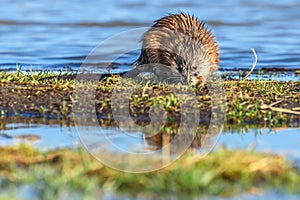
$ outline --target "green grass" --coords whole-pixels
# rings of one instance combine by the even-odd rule
[[[0,72],[0,88],[1,94],[6,94],[0,96],[1,116],[21,116],[25,113],[40,117],[65,118],[71,118],[73,102],[92,95],[96,95],[95,102],[97,113],[101,116],[112,116],[111,103],[111,95],[116,85],[122,79],[118,76],[107,77],[99,81],[96,85],[92,82],[58,78],[58,75],[50,72],[24,73],[20,71],[14,73]],[[223,80],[224,96],[226,104],[224,110],[226,114],[226,124],[233,124],[231,125],[254,123],[264,127],[275,127],[284,125],[299,124],[300,92],[300,81],[296,82],[263,81],[255,80],[247,81],[243,80],[237,81],[231,81]],[[173,94],[168,86],[163,84],[139,84],[127,82],[128,87],[134,86],[138,88],[130,97],[130,108],[131,115],[136,117],[146,115],[151,107],[155,105],[163,106],[168,113],[170,117],[180,118],[180,104],[178,98]],[[200,110],[201,117],[209,119],[211,112],[211,104],[212,100],[209,89],[205,86],[199,86],[199,87],[187,89],[197,94],[198,105],[193,105]],[[173,88],[184,91],[186,88],[176,84]],[[61,74],[67,78],[68,74]]]
[[[91,196],[101,189],[101,193],[110,192],[117,194],[129,194],[135,196],[140,195],[149,196],[153,195],[159,197],[171,194],[175,196],[185,195],[198,197],[207,195],[230,196],[243,192],[247,192],[262,191],[270,189],[288,192],[299,193],[300,174],[293,165],[282,156],[263,153],[258,153],[242,150],[232,151],[224,149],[219,149],[211,153],[204,158],[200,158],[196,155],[190,152],[168,167],[159,171],[142,174],[135,174],[119,172],[109,168],[98,162],[82,149],[72,151],[63,149],[49,152],[41,152],[28,145],[21,145],[12,147],[4,147],[0,148],[0,174],[2,178],[0,184],[2,189],[9,188],[12,184],[16,185],[29,185],[35,189],[39,198],[46,199],[54,198],[61,195],[65,190],[83,197]]]

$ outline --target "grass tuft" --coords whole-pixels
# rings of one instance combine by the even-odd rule
[[[119,172],[104,166],[93,158],[88,153],[81,149],[73,151],[64,149],[47,152],[41,152],[28,145],[20,145],[12,147],[1,147],[0,150],[1,155],[0,160],[0,173],[3,180],[7,180],[17,185],[28,184],[35,189],[43,197],[50,194],[56,197],[66,189],[84,195],[91,191],[95,192],[101,188],[104,193],[107,190],[117,194],[121,192],[124,194],[139,195],[151,195],[163,196],[171,193],[175,195],[212,195],[231,196],[235,194],[247,191],[274,189],[282,191],[299,192],[300,175],[296,168],[282,156],[265,153],[259,153],[242,150],[232,151],[225,149],[218,149],[202,159],[190,152],[185,155],[170,166],[162,170],[154,172],[142,174],[134,174]]]

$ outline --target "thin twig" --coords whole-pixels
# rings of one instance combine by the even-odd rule
[[[300,111],[300,107],[296,107],[291,109],[294,111]]]
[[[270,109],[274,111],[286,113],[300,115],[300,112],[294,111],[288,109],[282,108],[273,107],[269,107]]]
[[[145,95],[146,89],[147,89],[150,82],[150,80],[148,80],[145,85],[143,89],[142,96],[143,98]]]
[[[291,114],[300,115],[300,112],[296,110],[293,110],[296,108],[289,109],[277,107],[273,107],[273,106],[278,104],[282,102],[282,100],[275,102],[269,105],[263,104],[262,104],[260,108],[263,110],[269,109],[274,111],[279,112]]]
[[[269,106],[269,107],[273,107],[274,105],[278,105],[277,104],[282,102],[282,100],[279,100],[279,101],[271,103]]]
[[[253,51],[254,57],[252,67],[251,69],[243,79],[244,80],[246,80],[250,75],[253,71],[256,66],[258,58],[257,59],[257,55],[254,49],[252,48],[251,47],[252,53]]]

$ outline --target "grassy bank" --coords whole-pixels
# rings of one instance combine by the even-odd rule
[[[52,199],[69,192],[80,196],[89,197],[99,196],[106,192],[111,192],[117,194],[124,194],[162,197],[170,194],[178,197],[182,195],[199,197],[209,195],[231,196],[243,192],[258,193],[262,192],[266,189],[275,189],[287,192],[299,192],[300,175],[294,166],[281,156],[264,153],[256,153],[242,150],[232,151],[224,149],[220,149],[211,153],[201,160],[196,154],[188,153],[170,166],[160,171],[143,174],[131,174],[115,171],[101,164],[83,150],[79,149],[74,151],[68,150],[59,150],[48,152],[41,152],[27,145],[20,145],[20,146],[0,148],[0,173],[2,177],[0,183],[3,191],[12,186],[12,182],[16,188],[22,185],[28,185],[33,188],[38,197],[44,199]]]
[[[30,73],[18,72],[12,73],[0,72],[0,90],[1,94],[0,99],[1,116],[33,116],[51,118],[71,117],[73,103],[80,99],[85,95],[95,95],[95,101],[94,101],[98,116],[103,117],[109,121],[105,123],[114,123],[113,119],[109,119],[112,114],[111,105],[111,95],[116,85],[122,79],[118,76],[107,77],[99,81],[96,86],[87,81],[75,82],[73,75],[68,76],[64,75],[65,79],[58,78],[55,74],[48,72]],[[254,123],[263,126],[271,127],[280,126],[284,124],[298,126],[300,113],[300,81],[296,82],[261,81],[257,80],[245,81],[246,80],[234,81],[223,80],[221,84],[225,102],[223,110],[226,116],[226,124],[236,125]],[[176,118],[180,117],[180,105],[176,96],[171,92],[169,88],[162,84],[141,84],[139,85],[133,85],[139,89],[130,97],[130,112],[133,117],[147,116],[148,111],[152,105],[162,105],[168,113],[168,116]],[[195,108],[199,109],[202,119],[210,119],[212,111],[212,96],[209,87],[205,86],[200,86],[190,89],[196,94],[198,102]],[[94,91],[91,94],[75,94],[79,90],[84,91],[82,88],[90,88],[85,91]],[[176,88],[180,90],[180,86],[174,86]]]

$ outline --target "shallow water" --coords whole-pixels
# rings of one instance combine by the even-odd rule
[[[300,133],[300,128],[283,128],[278,130],[264,129],[251,129],[243,133],[227,132],[221,135],[218,140],[217,145],[220,146],[226,147],[230,149],[253,149],[253,150],[273,153],[286,156],[291,159],[295,161],[300,166],[300,151],[299,147],[300,143],[299,139]]]
[[[35,70],[65,70],[70,69],[77,70],[86,57],[98,44],[120,32],[151,25],[153,21],[169,13],[175,13],[180,10],[194,15],[208,24],[209,28],[213,30],[219,44],[221,52],[221,70],[236,69],[249,69],[252,63],[252,54],[250,48],[256,49],[259,61],[257,68],[269,68],[300,69],[300,51],[299,47],[300,25],[299,16],[300,2],[295,0],[276,2],[270,0],[256,1],[244,0],[240,1],[236,0],[228,2],[219,0],[211,2],[192,0],[188,2],[176,1],[170,1],[162,2],[158,0],[141,2],[133,0],[121,1],[100,1],[92,0],[87,2],[79,1],[28,1],[24,2],[19,0],[13,1],[5,0],[1,3],[0,22],[0,70],[16,70],[16,65],[24,70],[31,68]],[[139,51],[137,50],[119,59],[114,63],[114,67],[120,71],[128,70],[132,62],[138,57]],[[97,58],[97,66],[101,68],[109,58],[104,54]],[[120,44],[119,40],[107,47],[109,51]],[[130,38],[134,42],[138,42],[139,38]]]
[[[18,122],[5,124],[5,128],[0,128],[0,145],[3,146],[25,142],[31,143],[38,148],[45,150],[60,148],[76,148],[81,146],[84,147],[89,144],[96,146],[106,145],[108,151],[114,152],[115,150],[131,153],[144,154],[154,152],[157,147],[161,148],[161,146],[156,146],[156,143],[152,143],[143,136],[143,133],[138,130],[135,131],[125,132],[116,127],[77,127],[59,124],[59,121],[53,120],[51,124],[41,123]],[[220,135],[215,135],[209,138],[209,141],[213,143],[212,151],[219,148],[224,147],[231,149],[246,149],[273,153],[283,155],[296,162],[300,166],[300,149],[298,148],[300,144],[300,128],[289,128],[267,129],[252,128],[252,129],[242,131],[240,130],[223,131]],[[25,138],[21,139],[17,137],[23,135],[32,135],[37,136],[38,140],[32,141]],[[201,153],[203,147],[195,145],[195,148]],[[80,132],[80,128],[84,129],[84,133]],[[83,136],[87,137],[82,140]]]
[[[10,145],[27,142],[32,144],[36,147],[43,150],[48,150],[60,148],[75,148],[79,146],[79,142],[77,138],[78,138],[74,127],[62,126],[58,124],[47,125],[47,124],[23,123],[14,123],[10,124],[6,124],[5,130],[0,130],[0,138],[1,136],[0,145],[3,146]],[[35,140],[32,142],[29,138],[25,137],[20,138],[20,136],[29,136],[27,135],[33,136],[37,136]]]
[[[29,119],[22,120],[18,119],[16,120],[12,119],[10,122],[2,124],[0,131],[0,146],[4,146],[26,142],[32,144],[36,147],[42,150],[47,150],[61,148],[71,148],[85,147],[96,158],[111,167],[116,168],[114,164],[119,163],[107,163],[102,161],[103,157],[94,153],[99,150],[101,154],[109,152],[110,158],[116,158],[118,153],[125,154],[130,154],[137,158],[137,155],[145,155],[153,153],[154,156],[149,157],[148,161],[154,157],[160,158],[163,151],[157,151],[158,146],[145,138],[141,132],[132,130],[126,133],[122,132],[115,127],[75,127],[68,123],[61,123],[61,121],[36,119],[36,122]],[[208,140],[212,145],[210,149],[205,149],[206,153],[225,147],[229,149],[247,149],[256,151],[273,153],[285,156],[291,161],[300,169],[300,153],[299,144],[300,128],[263,129],[254,128],[247,130],[238,130],[224,131],[219,135],[212,136]],[[291,195],[274,191],[267,191],[266,193],[252,194],[247,193],[230,198],[225,199],[241,199],[274,198],[280,196],[286,198],[299,198],[299,195]],[[35,198],[35,187],[25,185],[21,185],[13,189],[7,190],[13,194],[20,194],[22,197]],[[130,197],[125,194],[104,193],[102,199],[121,198],[126,199]],[[38,139],[34,141],[16,138],[23,135],[35,135]],[[157,198],[155,195],[152,197],[142,195],[134,198],[139,199],[150,199]],[[204,155],[202,145],[194,148],[200,155]],[[75,196],[79,198],[81,194],[69,193],[68,198]],[[180,195],[185,195],[179,193],[173,196],[174,199],[181,199]],[[85,129],[84,135],[78,131],[81,129]],[[125,155],[123,158],[127,164],[127,158]],[[13,192],[17,189],[20,192]],[[223,199],[223,198],[216,197],[216,199]],[[149,161],[146,165],[149,166]],[[131,196],[130,199],[135,199]]]

